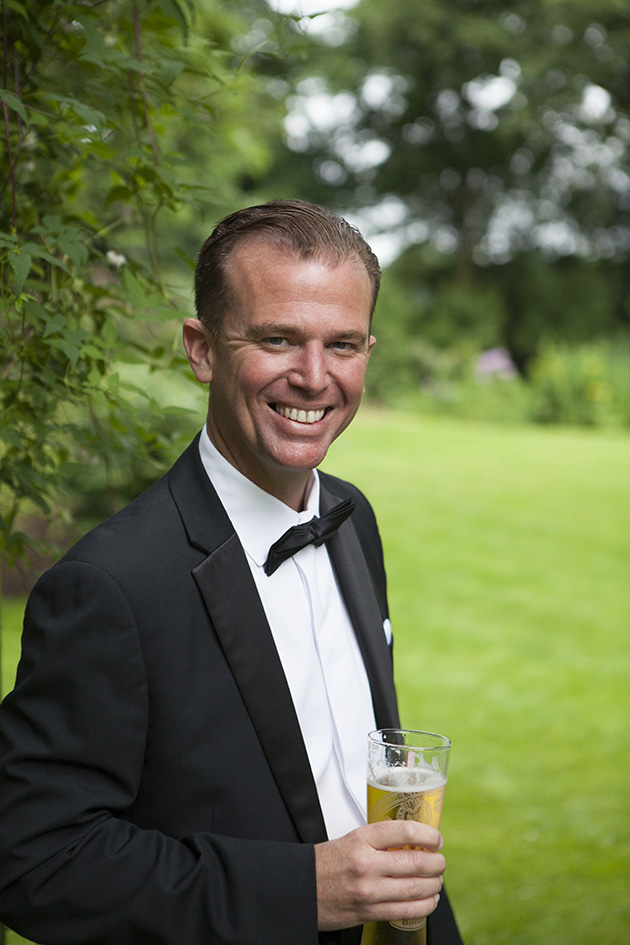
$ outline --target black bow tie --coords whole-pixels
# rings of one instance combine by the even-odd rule
[[[300,550],[310,544],[317,546],[321,545],[334,535],[340,526],[349,516],[355,508],[354,502],[348,498],[336,506],[320,518],[315,517],[308,522],[290,528],[271,546],[268,557],[264,565],[264,570],[269,577],[281,564]]]

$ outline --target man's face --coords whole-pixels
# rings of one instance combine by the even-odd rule
[[[335,266],[316,261],[304,261],[260,240],[251,240],[234,251],[228,267],[234,298],[225,315],[219,338],[211,340],[209,354],[211,378],[208,428],[212,441],[236,468],[266,491],[279,495],[285,482],[306,484],[308,472],[322,462],[332,441],[349,425],[360,404],[368,359],[374,340],[369,334],[371,288],[368,275],[360,261],[347,261]]]

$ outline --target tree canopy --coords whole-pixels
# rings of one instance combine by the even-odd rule
[[[188,280],[193,256],[210,223],[245,200],[242,180],[267,168],[271,157],[267,141],[280,121],[282,106],[257,83],[250,50],[255,2],[242,14],[238,5],[207,0],[198,12],[188,0],[109,0],[85,3],[2,0],[4,39],[2,105],[4,133],[0,211],[1,372],[0,407],[0,522],[4,556],[13,561],[32,540],[20,526],[20,513],[36,507],[51,518],[64,513],[56,492],[78,470],[84,478],[95,465],[108,471],[99,491],[107,496],[115,491],[115,469],[124,465],[126,478],[140,491],[146,464],[163,462],[175,433],[172,417],[182,408],[166,408],[149,395],[142,380],[181,360],[174,317],[189,304]]]
[[[477,347],[505,344],[521,368],[534,356],[542,336],[580,341],[628,328],[628,258],[630,254],[630,10],[624,0],[605,0],[595,8],[581,0],[517,0],[507,6],[494,0],[427,0],[420,4],[363,0],[344,15],[344,27],[328,38],[322,31],[318,55],[294,67],[284,156],[279,155],[278,173],[312,198],[355,212],[377,240],[386,233],[388,252],[403,254],[392,273],[413,310],[405,328],[440,346],[462,338]]]

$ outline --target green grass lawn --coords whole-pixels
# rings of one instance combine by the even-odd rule
[[[447,881],[467,945],[617,945],[630,939],[630,830],[628,776],[630,771],[628,626],[630,615],[630,436],[614,433],[484,425],[365,410],[333,448],[325,468],[351,479],[369,494],[379,517],[388,566],[397,680],[404,726],[446,733],[454,743],[443,825],[448,863]],[[4,602],[5,687],[17,654],[16,627],[22,602]]]
[[[630,436],[526,427],[508,428],[367,412],[335,445],[328,466],[352,479],[370,495],[381,524],[389,577],[396,669],[403,725],[449,734],[454,743],[443,825],[448,861],[447,880],[467,945],[517,945],[544,942],[554,945],[611,945],[630,940],[630,830],[628,776],[630,772],[628,627],[630,616]]]

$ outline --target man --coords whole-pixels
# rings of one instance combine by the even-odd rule
[[[379,285],[378,263],[359,234],[344,221],[320,207],[297,201],[280,201],[235,213],[220,224],[201,250],[196,271],[197,319],[185,320],[183,341],[196,379],[211,386],[206,427],[166,476],[121,512],[80,541],[38,584],[28,605],[17,685],[3,709],[0,778],[0,912],[8,925],[39,942],[63,945],[299,945],[358,942],[364,921],[427,916],[436,910],[445,865],[438,831],[405,821],[364,825],[365,736],[371,728],[398,725],[389,646],[385,580],[379,536],[369,504],[352,485],[314,471],[358,409],[373,339],[369,327]],[[444,894],[432,922],[434,944],[460,941]],[[270,552],[288,529],[297,526],[317,543]]]

